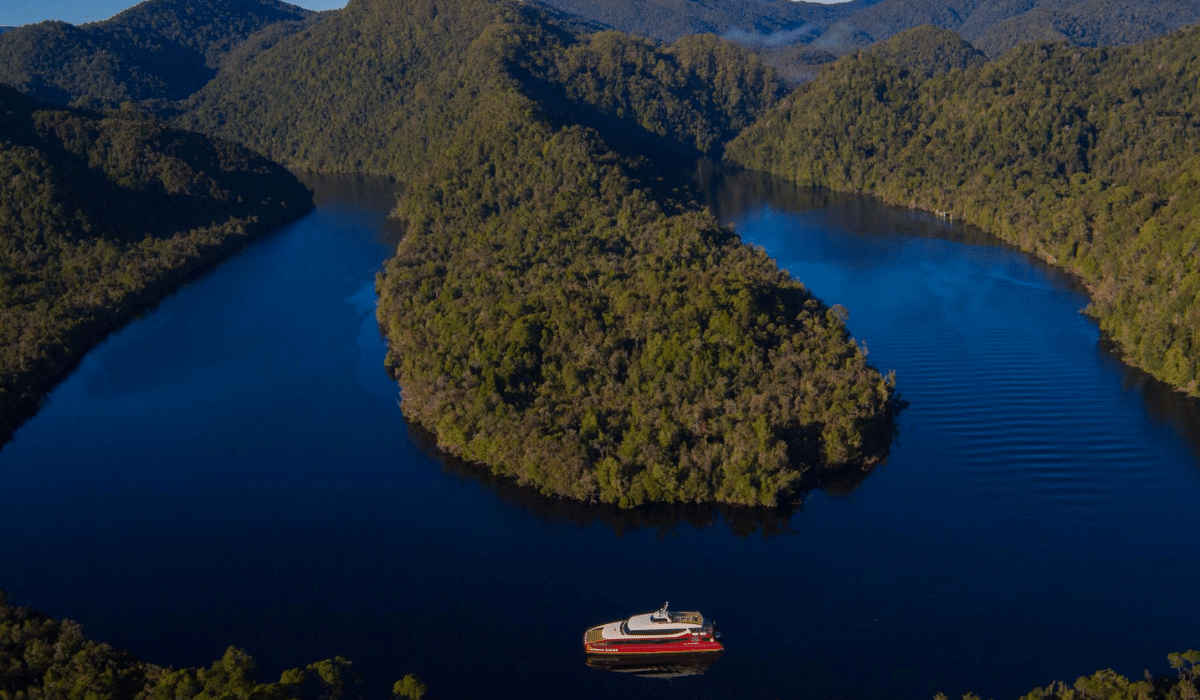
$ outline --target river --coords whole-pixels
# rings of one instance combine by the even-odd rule
[[[374,318],[373,276],[397,242],[384,217],[393,200],[387,181],[314,177],[315,212],[258,243],[99,345],[0,452],[0,584],[15,602],[81,621],[89,635],[166,666],[210,664],[231,644],[248,649],[265,674],[339,654],[354,660],[368,699],[389,697],[392,681],[416,671],[438,697],[463,697],[920,698],[971,691],[999,699],[1108,666],[1128,675],[1166,671],[1166,653],[1200,646],[1200,545],[1200,408],[1120,364],[1103,346],[1095,323],[1079,313],[1087,299],[1069,277],[969,229],[867,200],[808,192],[761,176],[709,174],[707,191],[715,212],[826,300],[849,308],[849,326],[880,369],[893,370],[907,402],[891,457],[865,479],[815,493],[787,512],[692,507],[624,512],[547,499],[435,454],[426,435],[404,423]],[[717,618],[728,653],[703,676],[660,680],[598,671],[584,666],[579,637],[589,625],[656,608],[664,601]]]

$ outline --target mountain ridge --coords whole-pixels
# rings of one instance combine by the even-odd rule
[[[19,27],[0,34],[0,81],[51,103],[95,109],[113,109],[128,101],[161,115],[174,102],[194,93],[214,76],[223,58],[241,42],[275,23],[307,19],[316,13],[275,0],[148,0],[109,19],[77,26],[53,21]]]
[[[928,23],[957,32],[993,58],[1024,41],[1062,40],[1080,46],[1123,45],[1138,43],[1200,21],[1200,6],[1190,0],[957,0],[881,0],[810,7],[810,3],[797,2],[783,10],[780,3],[763,0],[722,0],[713,3],[696,0],[537,0],[543,3],[620,30],[670,41],[683,33],[710,32],[771,55],[784,46],[805,45],[840,56]],[[786,69],[786,55],[773,64],[778,69]]]

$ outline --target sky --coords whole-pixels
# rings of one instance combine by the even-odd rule
[[[106,19],[134,5],[138,4],[138,0],[0,0],[0,26],[17,26],[52,19],[78,24]],[[347,0],[287,0],[292,3],[309,9],[318,10],[340,9],[346,5]],[[830,3],[840,0],[809,0]]]
[[[60,20],[73,24],[79,24],[106,19],[128,8],[138,4],[139,0],[0,0],[0,26],[16,26],[51,19]],[[346,5],[346,0],[287,0],[293,4],[315,10],[340,9]]]
[[[0,0],[0,26],[17,26],[39,22],[45,19],[57,19],[74,24],[82,24],[108,18],[121,11],[138,4],[138,0]],[[346,5],[346,0],[288,0],[293,4],[313,10],[339,10]],[[809,0],[817,2],[837,2],[841,0]]]

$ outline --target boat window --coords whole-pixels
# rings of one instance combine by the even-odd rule
[[[658,628],[643,630],[631,630],[623,622],[621,632],[626,635],[669,635],[683,633],[690,630],[687,628]]]

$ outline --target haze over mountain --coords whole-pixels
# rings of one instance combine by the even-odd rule
[[[809,42],[836,22],[849,17],[883,0],[859,0],[830,4],[790,0],[647,0],[534,0],[537,4],[556,8],[628,33],[670,41],[689,34],[712,33],[744,45],[760,47]]]
[[[738,43],[776,54],[784,46],[805,45],[816,51],[800,58],[804,63],[820,63],[822,51],[837,56],[927,23],[955,31],[993,58],[1021,41],[1063,41],[1082,46],[1133,44],[1200,21],[1200,4],[1190,0],[861,0],[826,6],[811,3],[753,0],[537,0],[542,3],[627,32],[669,40],[688,33],[711,32]],[[780,55],[780,63],[795,59]]]
[[[51,21],[20,27],[0,34],[0,80],[41,99],[60,104],[98,109],[114,108],[129,100],[157,112],[195,92],[214,76],[224,57],[236,46],[264,28],[282,22],[299,23],[315,13],[277,0],[148,0],[106,21],[77,26]]]

